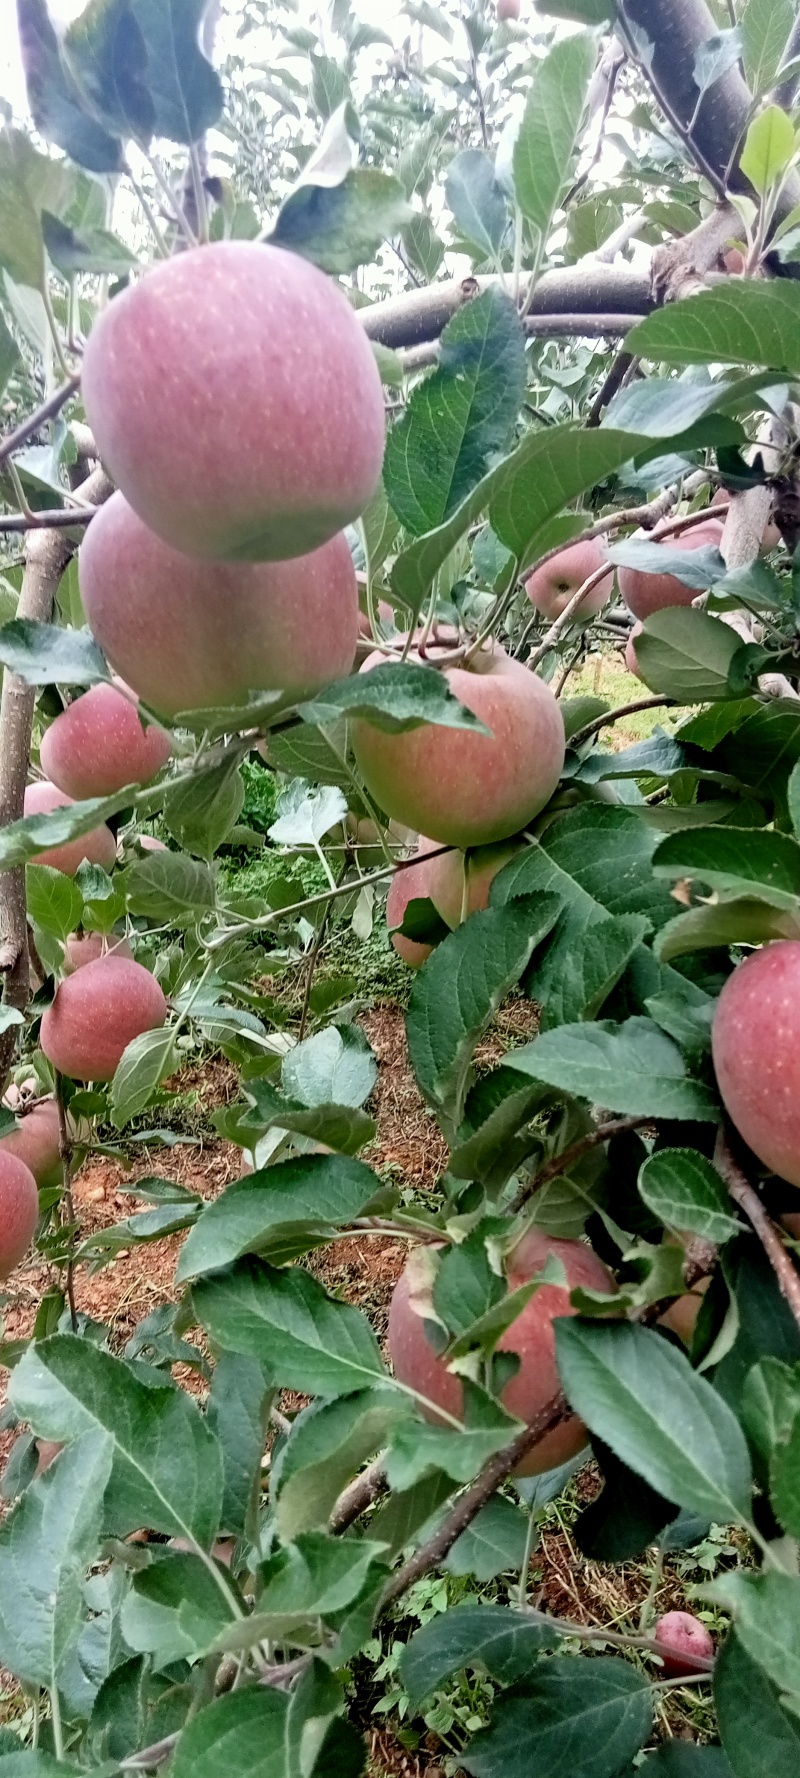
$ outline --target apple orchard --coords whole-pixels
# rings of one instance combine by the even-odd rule
[[[25,95],[0,128],[0,1258],[5,1467],[0,1518],[0,1778],[167,1772],[175,1778],[356,1778],[359,1771],[515,1778],[787,1778],[800,1770],[800,10],[792,0],[414,0],[388,17],[336,0],[311,17],[288,0],[96,0],[65,26],[38,0],[17,0]],[[402,1007],[401,1066],[420,1175],[386,1161],[373,1015]],[[382,1317],[332,1264],[355,1248],[391,1280]],[[130,1323],[102,1292],[131,1255],[149,1291]],[[125,1214],[87,1221],[85,1181],[106,1169]],[[225,1147],[227,1173],[197,1188],[204,1143]],[[226,1085],[210,1112],[185,1120],[213,1069]]]

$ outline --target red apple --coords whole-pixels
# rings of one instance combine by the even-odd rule
[[[15,1129],[0,1140],[0,1155],[13,1155],[28,1167],[38,1185],[53,1185],[61,1182],[60,1129],[58,1107],[54,1097],[46,1097],[32,1104],[18,1120]]]
[[[592,1249],[580,1241],[554,1239],[534,1229],[524,1236],[505,1263],[509,1292],[516,1289],[542,1269],[551,1253],[563,1264],[568,1286],[543,1285],[498,1340],[498,1350],[519,1353],[522,1362],[519,1370],[502,1391],[502,1400],[509,1412],[529,1423],[559,1391],[552,1320],[572,1314],[569,1291],[579,1286],[605,1291],[614,1290],[614,1280]],[[413,1291],[413,1256],[394,1289],[390,1310],[388,1336],[390,1357],[396,1376],[435,1404],[428,1417],[436,1419],[435,1406],[460,1418],[463,1402],[461,1379],[447,1367],[428,1342],[424,1321],[424,1306]],[[570,1460],[586,1443],[586,1430],[576,1416],[572,1415],[542,1438],[520,1464],[518,1474],[538,1474]]]
[[[40,748],[41,766],[53,783],[75,800],[111,794],[130,783],[148,783],[161,769],[172,754],[172,742],[164,730],[155,724],[145,726],[137,715],[135,694],[126,695],[118,684],[97,684],[71,703],[46,730]]]
[[[488,907],[491,884],[504,865],[525,848],[523,842],[510,840],[472,850],[466,853],[454,849],[441,853],[432,863],[430,896],[438,912],[453,930],[472,914]]]
[[[143,700],[168,718],[184,711],[232,705],[244,700],[248,692],[277,692],[283,705],[310,696],[351,670],[356,650],[359,611],[355,570],[347,540],[341,532],[312,554],[284,562],[231,565],[198,561],[169,547],[144,525],[119,492],[103,506],[89,528],[79,553],[80,586],[89,625],[108,659]]]
[[[496,9],[496,15],[498,22],[514,22],[518,20],[520,15],[520,0],[497,0]]]
[[[696,590],[684,584],[673,575],[645,572],[639,569],[620,567],[618,573],[620,593],[634,616],[643,620],[658,610],[673,606],[689,606],[698,595]],[[724,526],[720,520],[710,518],[684,532],[652,540],[663,544],[666,549],[687,551],[719,544]]]
[[[635,645],[637,637],[641,634],[644,625],[637,620],[629,634],[625,649],[625,661],[628,671],[635,677],[641,679]]]
[[[666,1678],[684,1677],[698,1671],[697,1658],[710,1660],[714,1653],[714,1641],[708,1629],[693,1615],[685,1611],[673,1610],[663,1615],[655,1624],[655,1638],[668,1652],[663,1654],[663,1673]],[[686,1656],[696,1658],[687,1660]]]
[[[382,387],[372,348],[353,309],[335,283],[300,255],[260,243],[231,241],[176,255],[159,264],[109,303],[94,325],[83,360],[82,390],[88,421],[109,474],[146,525],[176,549],[198,557],[235,561],[282,560],[318,549],[362,513],[375,491],[382,468],[385,426]]]
[[[0,1280],[5,1280],[24,1257],[33,1237],[38,1219],[38,1193],[35,1179],[29,1167],[14,1154],[0,1149]]]
[[[434,947],[404,937],[391,929],[401,925],[410,900],[431,898],[431,886],[434,861],[427,858],[427,854],[438,847],[438,843],[420,836],[415,855],[419,861],[397,870],[391,882],[386,903],[386,919],[393,947],[404,961],[412,968],[420,968],[430,955]]]
[[[576,592],[606,562],[606,547],[603,540],[595,538],[568,547],[536,569],[525,581],[525,590],[532,604],[551,622],[560,616]],[[598,613],[610,596],[613,587],[614,567],[609,564],[607,573],[586,596],[574,615],[574,622],[585,621]]]
[[[387,733],[362,720],[353,722],[353,750],[370,795],[388,815],[437,841],[464,849],[505,839],[524,827],[546,805],[556,787],[564,762],[565,744],[563,722],[558,704],[546,682],[497,648],[474,657],[467,668],[451,668],[445,673],[451,692],[491,730],[490,736],[428,723],[400,733]],[[380,657],[373,654],[361,671],[378,664]]]
[[[800,1185],[800,940],[785,940],[768,944],[741,963],[726,982],[718,999],[712,1030],[712,1051],[720,1094],[734,1126],[764,1166],[795,1185]]]
[[[101,825],[82,837],[46,849],[32,858],[30,863],[46,865],[73,877],[84,861],[97,865],[108,871],[112,870],[116,857],[116,840],[107,825]],[[48,781],[40,781],[28,786],[25,791],[24,812],[26,816],[48,813],[71,804],[73,799]]]
[[[107,956],[87,964],[60,982],[54,1000],[41,1018],[40,1047],[54,1068],[76,1080],[106,1081],[112,1079],[127,1044],[144,1032],[164,1025],[167,1009],[163,993],[152,974],[139,964],[121,957]]]
[[[70,974],[88,964],[108,955],[133,960],[133,954],[127,937],[114,934],[105,935],[95,932],[70,934],[65,941],[64,974]]]

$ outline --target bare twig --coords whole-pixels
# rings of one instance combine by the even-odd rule
[[[0,441],[0,465],[45,423],[58,414],[80,385],[80,371],[73,373],[26,419]]]
[[[99,509],[96,505],[81,506],[67,508],[49,509],[33,512],[29,517],[22,513],[9,515],[0,515],[0,534],[22,534],[41,531],[49,531],[87,525]]]
[[[577,613],[584,600],[595,587],[608,577],[611,571],[609,564],[605,562],[595,570],[576,591],[559,616],[555,619],[537,648],[533,650],[526,663],[530,671],[534,669],[554,645]]]
[[[570,747],[578,746],[606,727],[612,725],[623,717],[658,707],[674,707],[675,699],[658,696],[637,700],[609,712],[587,724],[570,738]]]
[[[586,1153],[617,1135],[642,1127],[653,1122],[652,1116],[632,1115],[609,1120],[600,1124],[543,1165],[520,1189],[511,1208],[510,1214],[516,1213],[525,1202],[553,1178],[558,1178]]]
[[[386,1489],[388,1485],[385,1470],[385,1458],[381,1455],[346,1487],[336,1501],[329,1520],[328,1529],[333,1534],[340,1534],[350,1526]]]
[[[441,1563],[453,1545],[504,1480],[510,1476],[530,1450],[551,1430],[568,1417],[571,1411],[563,1395],[558,1394],[525,1426],[505,1448],[494,1455],[448,1514],[434,1535],[422,1546],[392,1575],[385,1588],[381,1600],[381,1609],[403,1594],[420,1578]]]
[[[586,429],[599,427],[602,412],[620,388],[627,373],[635,361],[633,355],[621,348],[615,356],[610,369],[591,407],[585,423]]]
[[[725,1131],[721,1129],[717,1140],[715,1161],[732,1197],[746,1215],[759,1239],[774,1271],[782,1294],[790,1308],[796,1322],[800,1327],[800,1276],[783,1244],[773,1223],[752,1185],[735,1158]]]

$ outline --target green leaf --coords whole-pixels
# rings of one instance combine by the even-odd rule
[[[330,57],[311,52],[309,56],[312,77],[311,84],[311,96],[313,104],[323,118],[328,120],[341,106],[352,99],[348,78],[343,69]]]
[[[676,1739],[663,1744],[655,1753],[651,1754],[636,1771],[644,1778],[733,1778],[733,1770],[723,1750],[717,1746],[685,1744]]]
[[[716,544],[689,550],[670,548],[668,542],[663,544],[644,539],[631,538],[610,547],[607,558],[617,565],[633,568],[648,574],[668,574],[696,592],[704,591],[726,575],[727,567]]]
[[[417,975],[412,991],[406,1025],[410,1058],[417,1082],[425,1098],[440,1112],[448,1128],[455,1130],[461,1121],[474,1048],[482,1030],[529,963],[535,948],[552,928],[561,908],[556,896],[521,898],[504,908],[492,908],[474,915],[440,944]]]
[[[316,1279],[297,1267],[279,1272],[255,1258],[241,1260],[225,1274],[204,1279],[193,1286],[192,1299],[198,1319],[220,1346],[262,1359],[275,1385],[332,1397],[353,1392],[387,1378],[375,1335],[361,1312],[330,1297]]]
[[[721,285],[655,311],[626,336],[629,349],[653,360],[680,364],[731,363],[748,367],[758,365],[795,374],[800,370],[800,290],[789,280],[726,279]]]
[[[126,1363],[77,1336],[62,1333],[29,1348],[14,1371],[10,1387],[17,1413],[29,1423],[38,1436],[63,1443],[89,1430],[103,1430],[114,1443],[113,1467],[104,1502],[104,1528],[108,1534],[124,1537],[143,1526],[209,1546],[218,1532],[223,1470],[218,1445],[192,1396],[158,1380],[146,1382]]]
[[[438,367],[414,389],[404,414],[388,434],[384,470],[385,489],[391,505],[406,529],[417,536],[436,528],[449,518],[485,474],[492,459],[508,446],[526,389],[524,335],[514,303],[500,288],[490,288],[461,307],[443,331]]]
[[[464,1423],[458,1430],[417,1420],[402,1422],[394,1428],[386,1460],[386,1474],[391,1488],[405,1491],[431,1471],[442,1470],[456,1482],[463,1483],[470,1481],[494,1453],[504,1448],[522,1428],[522,1424],[481,1388],[465,1377],[463,1381],[464,1401]]]
[[[779,909],[800,913],[800,845],[790,836],[773,831],[714,826],[672,834],[662,841],[654,855],[653,866],[656,875],[673,879],[687,878],[704,884],[726,896],[737,895],[753,897]]]
[[[716,1244],[722,1244],[741,1231],[741,1225],[731,1211],[731,1201],[717,1171],[703,1155],[691,1149],[659,1149],[647,1159],[639,1174],[639,1192],[644,1202],[667,1227],[677,1231],[688,1231]]]
[[[88,630],[68,630],[22,618],[16,618],[0,628],[0,661],[26,683],[32,685],[57,684],[86,686],[110,680],[110,673],[102,654]]]
[[[286,1161],[234,1181],[220,1196],[207,1204],[183,1246],[176,1276],[181,1283],[227,1266],[246,1253],[255,1252],[280,1260],[286,1247],[308,1234],[310,1245],[331,1238],[333,1229],[350,1224],[380,1188],[379,1178],[359,1161],[337,1155],[310,1155],[301,1159]]]
[[[333,1025],[300,1042],[285,1057],[282,1068],[282,1082],[284,1089],[307,1107],[330,1105],[359,1108],[372,1091],[377,1079],[377,1061],[368,1041],[359,1027]],[[253,1082],[253,1094],[258,1105],[258,1084]]]
[[[62,872],[45,865],[29,865],[26,870],[26,892],[28,912],[34,924],[63,941],[80,924],[84,903],[83,896],[74,881]]]
[[[555,1774],[559,1767],[573,1778],[616,1778],[645,1742],[652,1728],[652,1704],[649,1683],[630,1663],[618,1657],[600,1656],[590,1661],[564,1657],[549,1657],[535,1664],[530,1677],[507,1691],[496,1702],[489,1725],[473,1738],[461,1760],[465,1770],[476,1778],[520,1778],[527,1773]]]
[[[122,168],[124,156],[121,142],[103,128],[89,113],[62,60],[57,35],[49,15],[46,0],[18,0],[17,11],[20,44],[29,105],[35,125],[44,139],[63,149],[73,161],[93,172],[101,174],[118,173]]]
[[[369,167],[360,167],[349,171],[344,179],[334,187],[302,181],[286,198],[278,213],[269,241],[299,254],[330,274],[346,275],[373,259],[384,241],[400,233],[413,216],[401,183],[395,176]]]
[[[732,1572],[720,1575],[713,1585],[713,1595],[733,1611],[737,1639],[744,1651],[772,1684],[785,1694],[796,1717],[800,1717],[800,1577],[773,1569],[757,1573]]]
[[[391,1428],[412,1410],[395,1389],[383,1390],[379,1387],[360,1391],[333,1402],[316,1402],[303,1410],[294,1422],[271,1473],[276,1519],[282,1538],[289,1541],[308,1529],[325,1527],[341,1491],[384,1443]]]
[[[570,177],[572,159],[585,105],[589,83],[597,58],[597,43],[593,33],[588,32],[564,38],[555,43],[544,60],[537,64],[514,148],[513,169],[516,201],[526,220],[536,228],[545,244],[564,188]]]
[[[601,25],[613,16],[613,0],[536,0],[537,10],[542,13],[572,20],[588,25]]]
[[[282,1639],[311,1624],[312,1633],[316,1620],[335,1616],[357,1600],[370,1578],[370,1569],[384,1558],[383,1545],[360,1537],[335,1537],[321,1531],[311,1530],[299,1534],[294,1541],[262,1566],[264,1585],[258,1600],[258,1615],[252,1621],[259,1634]]]
[[[327,729],[300,726],[268,735],[266,742],[268,763],[283,772],[290,778],[298,776],[319,785],[332,785],[349,790],[352,786],[352,780],[346,767],[342,762],[347,748],[347,731],[345,718],[341,717]]]
[[[35,857],[38,853],[89,833],[133,801],[139,786],[131,785],[107,798],[94,798],[57,807],[50,812],[32,815],[10,823],[2,829],[0,836],[0,870],[10,869]]]
[[[187,145],[195,142],[218,121],[224,103],[220,79],[200,48],[205,0],[129,0],[123,10],[115,0],[102,0],[88,9],[69,35],[67,50],[74,73],[80,71],[91,84],[94,101],[110,118],[117,114],[121,133],[132,133],[146,143],[150,135]],[[128,78],[122,85],[120,81],[121,70]],[[139,80],[131,83],[134,68]]]
[[[105,1433],[94,1429],[75,1440],[42,1477],[28,1489],[0,1528],[0,1659],[26,1686],[57,1688],[67,1661],[74,1650],[86,1616],[83,1592],[86,1571],[98,1556],[103,1496],[111,1470],[113,1443]]]
[[[412,1636],[400,1651],[400,1673],[413,1713],[450,1676],[466,1668],[483,1670],[504,1686],[526,1678],[534,1664],[534,1657],[552,1645],[554,1636],[553,1624],[533,1609],[522,1612],[494,1604],[459,1605],[434,1617]]]
[[[372,1536],[387,1543],[387,1561],[391,1560],[412,1543],[418,1531],[427,1524],[433,1514],[453,1493],[453,1484],[451,1478],[438,1471],[430,1471],[404,1492],[394,1491],[369,1521]]]
[[[286,1721],[290,1702],[288,1694],[271,1687],[256,1686],[241,1689],[214,1700],[184,1727],[171,1762],[172,1778],[218,1778],[223,1767],[247,1778],[291,1778],[286,1756]]]
[[[608,1324],[564,1319],[556,1323],[556,1347],[559,1372],[567,1397],[593,1433],[604,1440],[618,1457],[667,1499],[688,1510],[725,1523],[749,1518],[751,1481],[749,1458],[743,1433],[731,1410],[706,1380],[693,1371],[687,1357],[654,1331],[629,1323]]]
[[[746,80],[754,96],[758,98],[774,86],[784,55],[788,48],[796,11],[791,0],[748,0],[741,15],[742,54]]]
[[[234,759],[209,768],[168,790],[164,800],[163,814],[167,827],[181,848],[210,862],[239,819],[243,808],[245,791],[239,761]]]
[[[43,211],[41,221],[46,250],[54,266],[68,279],[79,273],[91,273],[125,276],[138,264],[136,257],[118,237],[104,228],[88,228],[78,232],[47,211]]]
[[[416,663],[382,663],[337,683],[318,696],[313,702],[298,706],[299,713],[307,723],[328,724],[343,713],[352,714],[387,732],[398,733],[427,722],[454,728],[463,728],[486,734],[490,732],[469,709],[459,703],[450,690],[444,675],[431,668]]]
[[[670,607],[649,616],[636,640],[636,654],[639,676],[652,691],[664,694],[680,703],[699,703],[730,696],[728,677],[732,661],[742,645],[740,637],[726,624],[702,611],[687,607]]]
[[[787,1435],[778,1444],[773,1455],[770,1474],[770,1496],[775,1513],[787,1533],[796,1539],[800,1534],[800,1401],[798,1401],[794,1418]]]
[[[154,1668],[158,1669],[183,1660],[193,1661],[207,1653],[234,1618],[233,1607],[200,1557],[186,1552],[166,1551],[162,1549],[148,1567],[134,1576],[122,1609],[122,1630],[128,1647],[137,1652],[151,1655]]]
[[[237,1535],[254,1536],[260,1495],[260,1465],[265,1446],[272,1397],[265,1369],[257,1360],[240,1354],[221,1352],[214,1369],[207,1409],[207,1422],[220,1444],[223,1466],[223,1490],[220,1530]]]
[[[0,314],[0,394],[1,396],[20,362],[20,353],[15,340],[4,320]],[[0,604],[0,615],[5,619],[12,615],[14,607],[9,611],[5,611]],[[2,197],[0,193],[0,218],[2,211]]]
[[[462,236],[478,248],[482,256],[497,257],[508,225],[508,211],[504,192],[496,178],[493,159],[484,149],[464,149],[455,155],[448,168],[445,183],[445,198]]]
[[[768,1462],[777,1448],[789,1441],[800,1407],[800,1371],[776,1358],[767,1356],[754,1366],[747,1374],[742,1392],[741,1418],[751,1444],[762,1458]]]
[[[735,1778],[777,1778],[777,1774],[795,1770],[800,1760],[800,1720],[782,1708],[776,1691],[756,1661],[750,1658],[736,1633],[730,1633],[716,1659],[713,1684],[715,1703],[722,1742]]]
[[[161,1082],[179,1066],[180,1056],[173,1026],[143,1032],[128,1044],[117,1067],[111,1089],[111,1116],[115,1127],[120,1129],[149,1104]]]
[[[647,917],[635,915],[620,915],[598,920],[574,941],[564,959],[564,967],[559,983],[544,1009],[540,1029],[596,1018],[605,1001],[618,983],[649,929]]]
[[[792,160],[796,147],[794,127],[787,113],[778,105],[770,105],[750,123],[739,162],[740,170],[759,194],[766,194],[778,181]]]
[[[708,1088],[688,1076],[679,1048],[649,1019],[634,1016],[618,1026],[609,1021],[565,1026],[544,1033],[533,1042],[507,1053],[506,1065],[530,1077],[569,1092],[612,1111],[627,1114],[705,1121],[717,1120],[718,1101]]]
[[[528,1533],[528,1516],[503,1496],[495,1495],[454,1543],[443,1565],[447,1572],[457,1576],[471,1575],[482,1585],[502,1574],[519,1571],[524,1560]]]
[[[743,897],[696,907],[668,923],[658,935],[654,947],[655,955],[665,963],[698,950],[728,947],[732,944],[757,944],[780,938],[800,938],[800,920],[791,914],[778,911],[761,899]]]
[[[131,866],[125,876],[127,903],[131,913],[144,916],[157,922],[188,925],[200,914],[210,911],[215,906],[215,883],[211,872],[206,865],[168,851],[153,852]]]

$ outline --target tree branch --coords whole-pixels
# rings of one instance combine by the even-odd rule
[[[528,318],[534,323],[539,316],[547,316],[550,323],[555,316],[607,317],[630,317],[629,326],[655,307],[648,273],[624,264],[620,266],[603,265],[593,258],[576,266],[545,272],[538,281]],[[477,293],[500,283],[495,275],[436,284],[357,311],[368,337],[391,348],[413,347],[438,338],[452,316]]]
[[[16,514],[8,516],[0,515],[0,533],[13,534],[25,534],[69,529],[75,527],[86,527],[98,510],[98,505],[92,505],[43,510],[30,515]]]
[[[348,1485],[339,1496],[330,1515],[328,1529],[331,1534],[338,1535],[347,1529],[388,1487],[385,1469],[385,1457],[381,1455]]]
[[[676,700],[660,696],[654,696],[649,698],[634,701],[593,720],[575,733],[570,739],[570,747],[576,747],[604,728],[627,716],[658,707],[672,707]]]
[[[74,373],[45,401],[26,419],[0,441],[0,465],[47,421],[58,414],[80,385],[80,371]]]
[[[760,1241],[776,1275],[780,1289],[799,1327],[800,1325],[800,1276],[784,1246],[771,1219],[765,1210],[758,1195],[732,1153],[727,1135],[722,1128],[717,1139],[715,1162],[734,1200],[745,1213]]]
[[[586,1153],[609,1140],[614,1136],[653,1123],[652,1116],[632,1115],[609,1120],[600,1124],[543,1165],[519,1191],[508,1213],[513,1216],[530,1197],[553,1178],[558,1178]]]

